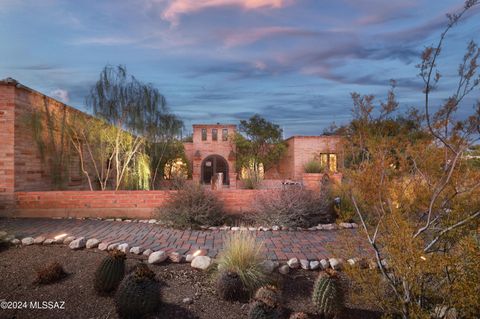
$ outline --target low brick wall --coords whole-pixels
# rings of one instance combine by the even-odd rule
[[[15,192],[16,207],[14,216],[19,217],[103,217],[150,218],[156,208],[164,206],[176,191],[56,191],[34,192]],[[257,197],[269,190],[235,190],[214,191],[215,195],[222,201],[226,212],[231,214],[246,213],[252,211]]]

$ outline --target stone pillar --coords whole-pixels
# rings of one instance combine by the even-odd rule
[[[237,187],[237,173],[229,173],[228,178],[229,176],[229,185],[230,189],[236,189]]]

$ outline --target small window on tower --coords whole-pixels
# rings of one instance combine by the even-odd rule
[[[228,129],[224,128],[223,130],[222,128],[222,139],[223,141],[227,141],[228,139]]]
[[[202,141],[206,141],[207,139],[207,130],[206,128],[202,128]]]
[[[218,139],[218,130],[216,129],[212,129],[212,139],[213,141],[217,141]]]

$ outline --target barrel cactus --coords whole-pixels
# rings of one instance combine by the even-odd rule
[[[241,279],[237,273],[232,271],[223,271],[219,273],[216,284],[217,291],[220,297],[225,300],[232,301],[236,301],[240,300],[245,297],[246,293],[243,283]]]
[[[160,305],[161,301],[160,296],[160,284],[155,278],[154,272],[150,270],[146,264],[141,263],[135,268],[133,272],[126,276],[119,285],[115,298],[116,309],[120,318],[125,319],[143,318],[148,315],[155,313]]]
[[[312,301],[318,312],[322,314],[327,318],[338,318],[343,310],[344,304],[343,295],[337,271],[329,270],[327,272],[320,274],[314,285],[314,288],[312,296]]]
[[[100,294],[106,294],[111,292],[115,290],[125,275],[125,261],[126,255],[122,251],[114,250],[106,257],[102,261],[98,267],[95,273],[95,277],[94,284],[95,290]]]
[[[279,309],[276,307],[271,307],[264,303],[260,301],[255,301],[251,304],[248,316],[249,319],[279,319],[281,316]]]
[[[259,288],[255,294],[255,300],[260,301],[264,303],[270,307],[275,307],[279,305],[281,301],[280,299],[281,299],[280,293],[276,287],[269,285],[268,285],[260,288]]]
[[[291,314],[289,318],[290,319],[308,319],[308,315],[303,312],[296,312],[292,314]]]

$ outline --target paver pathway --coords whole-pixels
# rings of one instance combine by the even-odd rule
[[[65,219],[46,219],[42,218],[28,219],[10,219],[2,218],[0,222],[0,230],[6,231],[13,234],[19,239],[29,236],[43,236],[50,238],[63,233],[77,237],[96,238],[103,242],[118,243],[128,243],[130,247],[140,246],[154,250],[178,251],[183,254],[202,249],[206,250],[209,256],[215,257],[221,249],[225,235],[232,231],[216,230],[197,231],[193,230],[179,230],[164,228],[156,224],[136,223],[131,223],[116,221]],[[342,229],[331,231],[253,231],[259,240],[263,240],[266,250],[267,258],[274,260],[285,260],[295,257],[300,259],[317,260],[334,257],[347,259],[354,257],[371,257],[371,251],[360,229]]]

